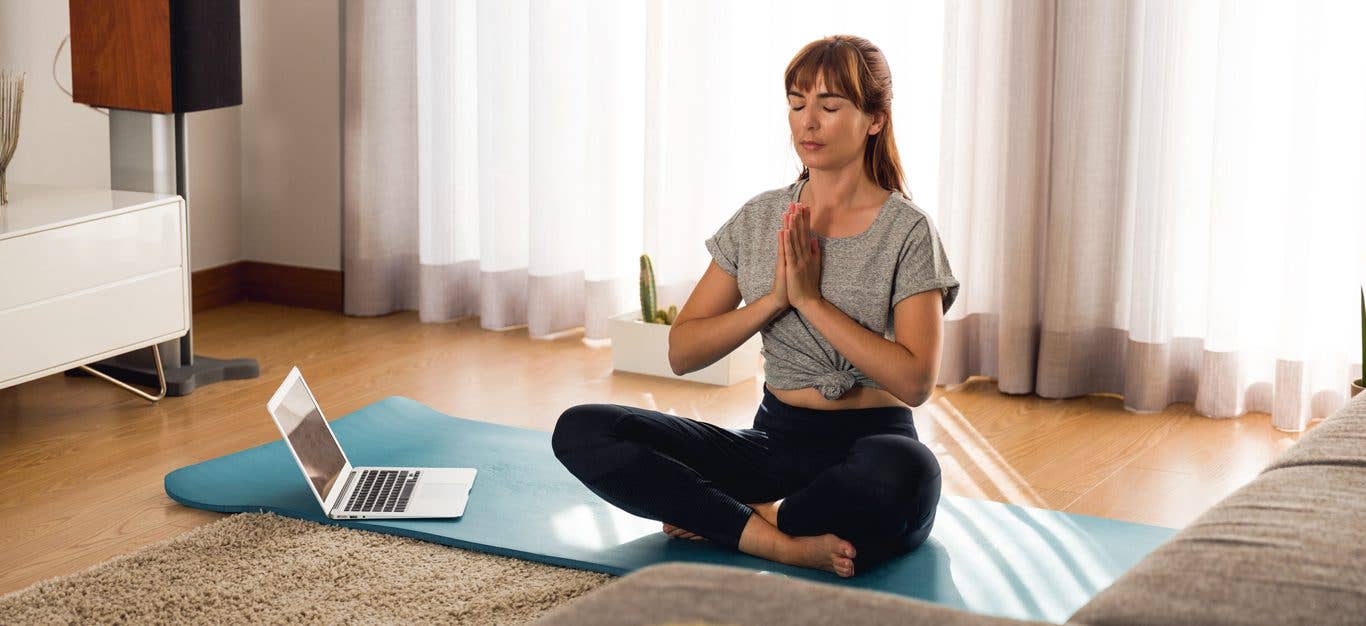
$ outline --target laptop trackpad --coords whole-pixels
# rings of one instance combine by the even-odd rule
[[[461,483],[431,483],[423,486],[422,493],[423,498],[432,500],[449,502],[463,499],[467,496],[468,490],[468,485]]]

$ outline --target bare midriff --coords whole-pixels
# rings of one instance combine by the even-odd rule
[[[789,389],[776,389],[765,383],[765,387],[778,399],[788,405],[821,410],[834,410],[885,407],[891,406],[910,407],[886,390],[858,385],[853,386],[842,396],[834,400],[827,400],[816,387]]]

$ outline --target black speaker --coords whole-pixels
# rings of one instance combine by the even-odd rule
[[[188,112],[240,105],[242,98],[239,0],[69,0],[74,101],[92,106],[163,113]]]

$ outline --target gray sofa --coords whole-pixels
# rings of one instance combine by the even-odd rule
[[[1366,394],[1360,394],[1308,433],[1246,485],[1225,498],[1138,563],[1072,615],[1068,624],[1366,624]],[[702,564],[666,563],[639,569],[543,616],[537,623],[551,626],[678,623],[767,624],[1019,624],[1024,622],[980,615],[906,598],[754,572],[746,569]]]

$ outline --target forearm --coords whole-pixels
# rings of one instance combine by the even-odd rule
[[[713,317],[692,319],[674,325],[669,331],[669,358],[671,367],[675,374],[681,375],[707,367],[731,352],[757,332],[768,322],[786,309],[775,304],[771,295],[766,295],[747,305]]]
[[[904,346],[868,330],[827,300],[820,298],[799,306],[799,314],[810,322],[832,346],[858,369],[886,390],[911,406],[919,406],[930,396],[933,384],[925,370],[932,365],[926,357],[914,354]]]

